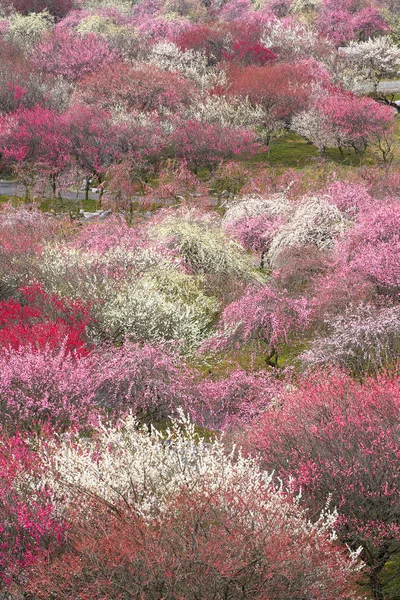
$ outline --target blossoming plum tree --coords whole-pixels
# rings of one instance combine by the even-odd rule
[[[221,228],[217,218],[204,212],[186,209],[171,215],[167,212],[158,216],[154,224],[150,229],[150,235],[154,240],[168,248],[174,255],[182,258],[186,267],[193,272],[208,274],[230,275],[247,280],[255,279],[256,275],[252,273],[252,264],[241,245],[228,238]]]
[[[301,201],[290,219],[285,223],[281,227],[273,238],[269,249],[268,256],[270,263],[273,267],[278,263],[280,255],[284,249],[291,247],[300,247],[309,244],[316,246],[320,250],[329,248],[333,248],[335,239],[345,232],[349,224],[348,220],[344,216],[337,207],[329,203],[327,198],[313,197],[305,197]]]
[[[12,433],[18,428],[32,432],[40,431],[49,426],[60,433],[72,427],[80,431],[87,431],[95,426],[101,417],[116,421],[128,411],[143,422],[159,422],[177,414],[179,410],[192,411],[194,405],[192,376],[171,348],[136,344],[125,344],[122,348],[104,347],[93,348],[91,354],[81,355],[67,353],[64,344],[58,350],[47,346],[37,349],[28,344],[16,350],[2,350],[0,357],[2,376],[0,380],[0,423],[4,429]]]
[[[259,142],[257,135],[250,129],[243,127],[223,126],[218,123],[203,123],[198,120],[192,119],[182,123],[177,123],[171,138],[172,151],[174,156],[182,160],[196,173],[202,166],[212,170],[223,160],[229,159],[240,154],[252,155],[262,150],[262,146]]]
[[[229,206],[224,217],[223,223],[225,231],[238,240],[246,249],[251,251],[260,255],[260,268],[264,268],[265,264],[265,257],[275,235],[283,224],[288,213],[290,212],[291,208],[287,199],[283,194],[278,194],[269,198],[255,197],[245,197]]]
[[[356,224],[341,241],[336,250],[337,261],[337,270],[343,269],[347,266],[352,272],[357,273],[374,286],[379,294],[391,296],[397,302],[399,292],[400,276],[398,265],[398,255],[400,248],[399,232],[398,227],[399,212],[397,202],[383,205],[379,204],[365,207],[360,213]]]
[[[36,48],[33,57],[33,61],[42,72],[57,76],[57,74],[72,82],[79,81],[83,76],[104,66],[108,63],[118,58],[118,54],[116,50],[112,50],[105,41],[93,34],[89,34],[83,37],[71,32],[56,29],[42,39],[41,43]]]
[[[389,78],[396,75],[400,61],[400,50],[396,44],[394,44],[389,36],[382,36],[361,42],[351,41],[348,46],[343,49],[342,54],[352,67],[355,76],[360,78],[365,81],[372,83],[374,92],[376,95],[378,86],[383,78]]]
[[[71,589],[76,598],[82,599],[96,593],[99,585],[108,598],[118,599],[121,588],[136,591],[145,599],[166,597],[197,597],[214,600],[228,594],[231,599],[260,599],[277,595],[283,599],[311,596],[317,600],[352,597],[352,574],[357,566],[329,535],[332,515],[323,515],[316,524],[311,524],[291,493],[275,485],[269,475],[260,471],[255,461],[226,453],[222,443],[206,444],[195,432],[193,425],[181,419],[164,435],[154,430],[150,433],[138,430],[135,422],[128,418],[120,429],[104,429],[98,439],[96,453],[81,441],[63,443],[53,458],[48,454],[49,479],[55,483],[55,493],[70,521],[67,546],[64,553],[54,554],[50,563],[41,562],[36,569],[36,580],[29,586],[41,600],[55,594],[62,599],[71,598]],[[71,510],[76,494],[80,496],[79,511]]]
[[[195,394],[198,400],[194,400],[194,413],[196,421],[201,423],[214,430],[217,429],[225,431],[241,429],[252,423],[255,418],[266,410],[270,403],[278,400],[282,385],[280,381],[268,373],[247,373],[241,369],[237,369],[220,379],[214,380],[208,379],[201,381]]]
[[[328,335],[314,338],[311,349],[301,356],[307,366],[328,365],[334,365],[350,370],[353,375],[362,377],[367,373],[373,374],[385,368],[392,368],[396,363],[400,341],[400,320],[399,307],[377,308],[370,305],[362,304],[356,307],[350,306],[343,314],[327,320]]]
[[[375,600],[383,600],[381,573],[389,558],[400,550],[399,507],[398,493],[400,445],[398,421],[399,401],[399,379],[383,376],[360,383],[341,373],[323,374],[319,373],[303,381],[298,389],[284,393],[279,404],[266,411],[251,433],[251,445],[259,453],[266,468],[275,469],[280,476],[291,478],[297,489],[301,488],[304,502],[316,515],[328,502],[337,508],[338,515],[335,527],[340,538],[354,548],[362,546],[361,556],[368,566],[371,590]]]
[[[24,14],[39,13],[46,10],[51,14],[60,19],[73,9],[73,0],[2,0],[0,4],[3,7],[7,10],[13,10],[16,12]]]
[[[39,478],[40,474],[39,461],[36,453],[31,450],[21,436],[17,434],[11,437],[6,437],[2,431],[0,435],[0,547],[0,592],[6,593],[11,585],[21,586],[26,579],[27,571],[40,556],[46,553],[46,549],[52,544],[58,547],[63,535],[63,528],[54,516],[49,493],[40,488]]]
[[[100,73],[91,74],[80,83],[79,90],[79,97],[89,104],[95,104],[106,110],[116,105],[126,109],[150,112],[157,110],[162,112],[170,110],[177,111],[184,106],[189,104],[195,97],[195,88],[192,82],[178,74],[162,70],[152,65],[130,65],[124,62],[117,62],[102,69]]]
[[[293,299],[283,292],[268,285],[257,287],[251,285],[243,296],[226,307],[221,316],[219,328],[216,334],[204,343],[203,348],[207,350],[212,349],[216,351],[220,351],[228,347],[239,347],[253,340],[263,347],[267,346],[268,350],[265,360],[267,365],[277,366],[280,345],[286,341],[290,333],[294,332],[298,333],[306,324],[308,319],[308,313],[307,302],[305,298]]]
[[[342,154],[344,148],[353,149],[357,155],[362,156],[368,146],[377,146],[384,162],[390,162],[392,154],[394,127],[394,112],[391,107],[382,105],[367,97],[359,98],[349,92],[335,90],[328,94],[322,94],[311,108],[296,115],[292,122],[292,128],[317,146],[322,153],[329,147],[337,147]]]
[[[289,124],[292,117],[303,109],[307,108],[310,97],[310,87],[315,79],[314,66],[306,61],[295,63],[273,63],[262,66],[252,65],[245,67],[232,67],[228,73],[229,77],[229,84],[227,90],[228,95],[248,98],[253,105],[262,106],[266,114],[264,122],[259,124],[265,128],[267,134],[272,132],[281,126]]]
[[[57,183],[60,173],[69,165],[71,148],[70,141],[63,130],[62,117],[56,112],[42,107],[38,105],[31,109],[20,108],[16,111],[0,118],[0,148],[5,160],[11,164],[31,166],[49,179],[54,196],[57,189]]]
[[[20,302],[14,299],[0,302],[0,346],[16,349],[25,345],[40,348],[48,347],[57,348],[64,347],[65,352],[83,355],[88,352],[87,328],[92,320],[88,308],[81,302],[62,299],[54,294],[47,294],[39,284],[20,288]]]

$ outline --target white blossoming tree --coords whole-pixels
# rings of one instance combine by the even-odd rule
[[[290,220],[282,226],[273,239],[268,253],[268,257],[272,266],[277,266],[281,252],[289,247],[299,247],[312,244],[319,249],[333,248],[335,238],[345,231],[348,227],[350,223],[339,210],[337,207],[329,203],[328,199],[315,197],[304,198]]]
[[[28,15],[24,15],[17,13],[13,13],[9,19],[9,25],[7,33],[7,37],[10,39],[16,44],[26,50],[31,50],[35,43],[39,41],[43,33],[50,30],[54,24],[54,18],[46,11],[39,13],[32,13]]]
[[[260,126],[267,118],[265,110],[260,106],[253,106],[247,99],[235,98],[228,100],[225,96],[209,96],[197,103],[190,105],[183,113],[184,117],[188,119],[196,119],[202,122],[209,123],[218,123],[224,126],[251,127]]]
[[[129,417],[117,428],[104,427],[95,443],[79,440],[63,440],[59,446],[48,446],[44,452],[48,482],[54,490],[53,503],[69,522],[68,544],[64,553],[56,553],[35,569],[38,580],[46,572],[47,588],[59,599],[66,600],[71,587],[78,597],[94,592],[94,586],[100,585],[105,598],[118,599],[121,588],[145,600],[168,597],[213,600],[225,597],[235,600],[260,600],[269,597],[291,600],[295,597],[322,600],[337,598],[347,600],[358,597],[351,590],[352,577],[358,566],[357,554],[338,547],[332,527],[337,515],[326,510],[312,523],[300,505],[300,500],[260,468],[254,459],[246,458],[234,450],[228,454],[221,440],[207,443],[197,435],[192,424],[183,417],[175,421],[166,432],[140,430],[134,420]],[[65,566],[79,565],[71,569]]]
[[[325,152],[326,148],[335,146],[337,143],[337,137],[335,134],[334,129],[326,116],[320,111],[317,108],[313,107],[294,116],[291,123],[291,129],[295,132],[309,141],[316,146],[321,154]]]
[[[370,305],[361,305],[356,307],[350,306],[345,313],[327,321],[328,335],[319,337],[313,341],[311,349],[304,353],[301,358],[306,366],[313,367],[333,365],[351,370],[352,373],[358,376],[368,373],[374,374],[381,369],[395,363],[397,358],[400,341],[400,314],[398,306],[378,309]]]
[[[207,334],[218,312],[218,303],[215,298],[208,296],[201,290],[200,279],[186,274],[178,270],[168,270],[164,271],[157,269],[136,280],[127,280],[118,293],[113,296],[104,306],[101,311],[100,319],[105,329],[116,341],[122,337],[137,341],[182,340],[184,350],[188,350],[194,346],[198,345]]]
[[[161,244],[165,245],[169,250],[179,255],[188,267],[199,273],[237,277],[246,280],[255,280],[259,278],[254,270],[251,260],[241,245],[233,240],[228,238],[223,231],[219,222],[214,216],[201,213],[191,210],[184,211],[168,215],[152,228],[150,235]]]
[[[308,24],[297,22],[289,24],[281,20],[275,20],[266,29],[261,39],[261,43],[266,47],[277,52],[281,58],[292,60],[311,57],[318,58],[329,55],[333,49],[330,43],[326,40],[322,40],[313,27]]]
[[[199,85],[201,90],[205,90],[215,85],[224,81],[224,72],[209,66],[207,56],[203,52],[195,50],[181,50],[177,45],[172,42],[166,41],[160,41],[152,47],[147,59],[150,64],[154,64],[160,69],[182,73],[183,75],[192,79]]]
[[[354,82],[354,75],[356,85],[365,84],[371,84],[373,88],[373,92],[377,94],[379,85],[384,78],[389,78],[395,76],[399,69],[400,65],[400,48],[394,43],[390,36],[381,36],[383,37],[371,38],[362,42],[351,41],[348,46],[341,50],[341,54],[350,67]]]

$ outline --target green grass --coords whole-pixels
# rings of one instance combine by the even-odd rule
[[[35,205],[39,207],[42,212],[54,212],[57,214],[69,214],[78,215],[81,208],[89,212],[93,212],[97,210],[97,200],[81,200],[77,201],[54,198],[45,198],[38,202],[33,200],[29,201],[25,198],[21,196],[14,196],[0,195],[0,203],[7,203],[9,202],[14,206],[24,205],[31,206]]]
[[[277,139],[272,141],[270,145],[269,152],[257,155],[249,162],[256,163],[265,163],[276,166],[281,165],[290,168],[301,168],[319,158],[318,149],[296,134],[288,133]]]
[[[353,167],[357,167],[361,164],[366,165],[372,165],[376,160],[368,151],[362,159],[352,151],[343,151],[342,155],[337,148],[329,148],[323,156],[319,153],[317,148],[301,137],[291,132],[287,132],[281,137],[272,141],[268,152],[258,154],[244,162],[250,166],[260,164],[298,169],[302,169],[307,166],[312,165],[318,165],[325,160],[333,163]]]
[[[27,202],[25,198],[23,197],[16,196],[0,195],[0,203],[6,203],[10,202],[13,206],[18,206],[24,204],[32,204],[32,202]]]
[[[382,577],[385,599],[386,600],[400,600],[400,553],[395,555],[388,561],[383,570]]]
[[[391,557],[384,567],[381,574],[381,578],[385,600],[400,600],[400,552]],[[369,590],[369,584],[367,576],[361,570],[359,584],[363,592],[367,594]]]
[[[289,367],[295,367],[297,371],[300,368],[301,364],[299,357],[309,346],[305,340],[297,341],[299,340],[284,344],[280,347],[278,363],[278,367],[282,369]]]
[[[78,214],[81,208],[85,210],[85,211],[92,212],[96,211],[98,206],[97,200],[93,199],[85,200],[69,200],[54,198],[44,198],[40,203],[40,209],[44,212],[51,212],[53,211],[58,214],[66,213],[67,214]]]
[[[190,362],[191,366],[199,370],[201,376],[206,377],[212,377],[217,379],[229,376],[231,372],[239,368],[248,372],[269,371],[273,369],[276,374],[288,367],[295,367],[296,369],[300,367],[299,355],[308,347],[307,343],[303,340],[291,340],[281,346],[279,353],[278,363],[276,368],[266,365],[265,358],[268,352],[268,346],[251,342],[243,345],[238,349],[225,351],[207,356],[201,356],[195,359]]]

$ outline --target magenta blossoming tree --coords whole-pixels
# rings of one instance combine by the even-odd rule
[[[82,36],[58,29],[44,36],[42,41],[36,49],[33,56],[33,60],[37,67],[44,73],[48,73],[54,76],[61,76],[73,82],[79,81],[83,76],[98,70],[108,63],[118,58],[118,51],[110,49],[105,41],[93,34]]]
[[[277,365],[279,349],[281,344],[287,341],[289,334],[294,331],[298,331],[308,323],[308,311],[306,299],[292,299],[282,292],[267,285],[260,287],[250,287],[240,299],[227,306],[222,313],[218,332],[215,336],[205,343],[204,347],[220,351],[228,347],[238,347],[251,341],[255,341],[268,349],[265,359],[267,365]]]
[[[32,167],[47,178],[51,185],[54,196],[55,195],[59,176],[69,163],[71,159],[71,146],[70,141],[63,129],[63,118],[56,112],[42,107],[39,105],[31,109],[20,108],[16,111],[0,118],[0,151],[6,161],[12,165]]]
[[[400,212],[397,203],[379,204],[364,209],[360,213],[356,224],[338,246],[336,252],[338,262],[337,269],[342,269],[346,268],[359,275],[374,286],[379,294],[392,296],[393,300],[398,301],[398,297],[400,281],[400,275],[398,258],[400,250],[399,224]]]
[[[252,424],[253,420],[263,413],[271,403],[276,402],[282,389],[282,383],[267,373],[247,373],[239,368],[228,375],[230,376],[215,381],[205,380],[201,382],[195,395],[195,416],[201,423],[212,429],[229,430],[236,430]]]

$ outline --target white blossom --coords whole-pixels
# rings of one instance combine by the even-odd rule
[[[28,15],[23,15],[19,13],[13,13],[9,19],[9,25],[7,35],[16,44],[28,50],[31,49],[34,44],[39,41],[44,31],[50,30],[54,24],[54,18],[46,11],[38,13],[33,12]]]
[[[334,133],[334,129],[328,119],[315,107],[299,113],[293,117],[291,124],[292,131],[305,138],[317,147],[320,152],[322,152],[328,147],[332,147],[337,145],[337,137]]]
[[[230,275],[249,280],[257,279],[259,275],[255,273],[251,260],[241,245],[235,241],[228,238],[215,218],[210,215],[201,214],[188,210],[167,217],[152,229],[151,235],[168,245],[171,250],[179,253],[183,260],[195,270],[201,273],[220,275]]]
[[[261,43],[267,48],[278,51],[280,58],[284,57],[287,59],[294,59],[307,58],[311,56],[318,57],[321,52],[321,47],[324,46],[325,50],[332,51],[332,47],[327,40],[322,41],[315,30],[309,25],[304,23],[296,22],[289,24],[281,20],[276,20],[265,30],[261,38]]]
[[[208,97],[204,100],[198,103],[194,103],[183,112],[184,119],[195,119],[205,123],[218,123],[225,126],[250,127],[260,125],[267,119],[267,115],[264,109],[260,106],[254,106],[246,99],[239,99],[239,98],[228,100],[226,97],[214,95]]]
[[[280,254],[283,250],[289,247],[296,247],[311,244],[315,245],[318,249],[333,248],[335,238],[346,230],[350,223],[340,211],[337,207],[330,203],[327,198],[307,197],[300,204],[290,220],[281,227],[273,239],[268,253],[268,257],[272,266],[276,265]]]
[[[166,41],[160,41],[151,48],[148,58],[148,62],[155,65],[161,69],[174,72],[177,71],[190,78],[200,85],[200,89],[204,90],[212,86],[225,81],[225,73],[221,70],[216,70],[215,68],[208,66],[208,60],[206,56],[203,52],[194,50],[180,50],[178,46],[172,42]]]
[[[218,303],[214,298],[206,296],[200,289],[196,279],[179,271],[163,271],[155,270],[135,281],[127,281],[118,292],[111,297],[104,305],[99,317],[105,328],[111,332],[113,336],[123,335],[134,341],[181,340],[186,351],[200,343],[207,334],[218,310]]]
[[[253,196],[245,196],[236,202],[229,204],[223,219],[224,223],[235,221],[247,217],[255,217],[262,214],[266,214],[272,217],[277,217],[286,215],[292,210],[292,206],[285,193],[277,193],[267,197],[257,195]]]
[[[350,69],[350,73],[347,74],[347,78],[352,80],[354,86],[359,88],[362,83],[372,83],[375,92],[381,80],[396,75],[400,65],[400,49],[392,40],[390,36],[382,36],[375,38],[369,38],[368,40],[359,42],[355,41],[351,41],[347,47],[340,49],[340,54],[345,60]]]
[[[322,4],[322,0],[294,0],[291,5],[291,12],[296,13],[301,13],[315,11],[320,9]]]
[[[119,31],[124,29],[114,23],[111,19],[98,14],[92,14],[85,18],[80,21],[76,28],[77,32],[82,35],[93,33],[107,36],[115,34]]]
[[[335,365],[351,369],[354,374],[369,372],[374,372],[397,359],[400,340],[400,311],[398,306],[380,309],[367,305],[362,305],[356,307],[350,306],[345,313],[327,321],[327,325],[330,330],[330,334],[324,337],[318,337],[313,341],[311,349],[300,356],[306,366]]]
[[[87,10],[95,10],[107,8],[111,8],[116,9],[121,12],[131,13],[132,8],[133,4],[132,0],[78,0],[78,7]]]
[[[171,428],[163,434],[155,429],[139,428],[137,421],[132,417],[128,417],[117,427],[103,426],[100,437],[94,443],[81,439],[62,439],[53,446],[43,446],[42,453],[46,466],[48,483],[54,491],[53,501],[60,511],[78,499],[82,506],[87,498],[97,497],[111,505],[125,504],[147,518],[163,511],[166,501],[183,487],[189,489],[203,489],[210,495],[236,489],[241,498],[260,498],[261,506],[274,512],[283,510],[292,528],[317,533],[332,532],[337,513],[325,507],[316,523],[308,522],[306,512],[299,507],[299,498],[291,505],[286,500],[287,490],[269,473],[262,470],[255,458],[246,458],[235,448],[228,454],[221,439],[208,443],[197,434],[192,423],[182,415],[179,419],[173,420]]]

